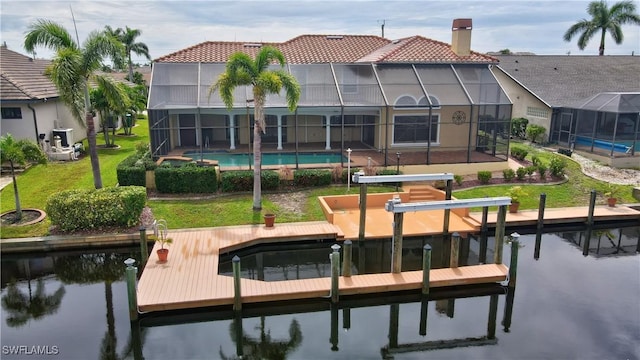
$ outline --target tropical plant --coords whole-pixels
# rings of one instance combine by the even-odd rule
[[[116,119],[124,115],[130,109],[132,101],[129,96],[128,86],[123,83],[118,83],[111,78],[105,77],[96,78],[98,85],[90,90],[90,97],[92,106],[100,114],[101,126],[105,139],[105,143],[107,147],[115,147],[115,125],[111,123],[110,118],[112,117]],[[112,137],[109,136],[109,129],[112,128]]]
[[[261,200],[261,132],[266,132],[266,127],[264,115],[264,108],[267,94],[278,94],[284,89],[288,107],[291,112],[295,111],[300,95],[300,86],[294,76],[284,71],[285,57],[278,49],[270,46],[263,46],[254,59],[245,53],[237,52],[231,55],[226,65],[226,69],[211,86],[209,90],[209,97],[214,92],[219,91],[220,96],[228,109],[233,108],[233,93],[235,88],[243,85],[252,87],[254,107],[254,133],[253,140],[254,162],[253,207],[254,212],[262,209]],[[282,69],[270,70],[269,66],[276,61]]]
[[[589,2],[587,9],[587,13],[591,16],[591,20],[582,19],[570,27],[565,33],[563,37],[565,41],[570,41],[576,34],[581,33],[578,40],[578,46],[580,50],[584,50],[589,40],[600,31],[600,36],[599,55],[603,57],[605,48],[605,36],[608,31],[616,44],[621,44],[623,40],[623,35],[621,25],[628,24],[633,24],[640,25],[640,16],[635,13],[636,8],[634,2],[629,0],[617,2],[609,8],[607,2],[603,0]]]
[[[86,125],[87,137],[95,189],[103,188],[97,149],[95,126],[90,101],[88,86],[88,80],[100,78],[95,72],[101,68],[101,61],[106,57],[116,52],[121,45],[103,32],[92,31],[81,46],[78,40],[74,41],[69,32],[59,24],[48,20],[39,19],[29,26],[24,45],[26,51],[33,52],[37,46],[42,46],[54,50],[56,54],[51,64],[45,72],[56,86],[61,99],[69,108],[73,116],[82,124]],[[83,122],[83,114],[86,122]]]
[[[542,126],[534,124],[529,124],[526,128],[526,136],[532,143],[536,143],[537,142],[542,138],[543,138],[545,133],[546,133],[546,129]]]
[[[133,69],[133,63],[131,59],[131,54],[132,52],[138,55],[143,55],[149,60],[151,60],[148,47],[145,43],[135,41],[143,33],[138,29],[132,29],[127,26],[123,29],[121,28],[113,29],[109,26],[105,26],[105,31],[113,38],[117,39],[123,46],[123,50],[118,54],[113,54],[113,57],[119,60],[114,60],[114,64],[121,68],[122,68],[126,57],[126,63],[128,67],[128,80],[134,82],[130,79],[135,79]]]
[[[40,163],[46,163],[47,160],[45,155],[41,149],[36,143],[24,139],[16,141],[10,133],[5,136],[0,137],[0,161],[3,163],[8,162],[10,166],[15,200],[15,220],[19,221],[22,217],[22,212],[20,199],[18,190],[17,179],[15,175],[15,166],[23,166],[27,164],[27,162]]]
[[[511,197],[512,202],[515,203],[519,203],[521,199],[522,198],[528,195],[527,193],[522,186],[514,186],[510,188],[509,188],[507,192],[507,196]]]

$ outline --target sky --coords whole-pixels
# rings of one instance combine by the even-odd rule
[[[152,59],[207,41],[280,42],[305,34],[381,35],[384,24],[384,38],[393,39],[417,35],[451,44],[451,25],[454,18],[473,18],[471,48],[482,53],[507,49],[513,52],[530,52],[541,55],[598,55],[599,36],[595,36],[584,50],[578,50],[576,37],[570,42],[563,41],[563,34],[571,25],[584,18],[589,18],[586,9],[589,1],[540,0],[536,1],[506,0],[498,1],[462,0],[441,1],[423,0],[400,1],[350,0],[339,1],[303,0],[170,1],[166,0],[138,1],[77,0],[70,1],[0,0],[0,41],[7,44],[9,49],[25,54],[23,41],[30,24],[41,18],[57,22],[75,36],[72,12],[81,43],[92,30],[103,30],[106,24],[114,28],[127,26],[143,31],[138,40],[148,45]],[[624,25],[624,42],[618,46],[608,34],[605,49],[605,55],[640,55],[640,26]],[[52,52],[44,48],[37,48],[36,58],[52,58]],[[134,54],[133,61],[140,64],[148,60]],[[640,12],[640,3],[634,2]]]

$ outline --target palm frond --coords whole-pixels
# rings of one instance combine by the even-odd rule
[[[42,46],[57,51],[63,48],[78,48],[78,44],[73,39],[67,30],[57,23],[43,19],[38,19],[35,23],[31,24],[25,37],[24,46],[26,51],[33,52],[37,46]]]
[[[104,58],[123,51],[123,46],[117,39],[112,36],[107,36],[104,32],[92,31],[83,44],[83,60],[81,68],[86,79],[91,73],[100,68],[102,62]]]
[[[82,61],[82,55],[78,49],[74,48],[64,48],[57,51],[57,53],[51,64],[44,72],[55,85],[62,101],[68,106],[73,116],[82,124],[84,124],[84,79],[83,74],[79,71]]]

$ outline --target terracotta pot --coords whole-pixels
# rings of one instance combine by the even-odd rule
[[[276,215],[274,214],[265,214],[264,216],[265,226],[269,228],[272,227],[274,227],[275,219]]]
[[[160,262],[166,262],[168,257],[169,250],[167,249],[158,249],[157,252],[158,257]]]
[[[607,198],[607,202],[609,207],[615,207],[617,202],[617,198],[611,197],[609,198]]]
[[[519,208],[519,202],[512,202],[509,206],[509,212],[512,213],[517,213]]]

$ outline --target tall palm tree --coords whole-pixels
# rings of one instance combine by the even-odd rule
[[[103,133],[104,133],[106,146],[111,147],[115,147],[115,127],[112,127],[114,136],[109,139],[109,131],[110,123],[108,118],[110,115],[117,118],[123,116],[130,109],[132,100],[130,99],[127,85],[123,83],[118,83],[111,78],[101,77],[96,79],[96,86],[90,90],[90,96],[93,107],[100,115]]]
[[[233,91],[238,86],[252,86],[254,106],[254,135],[253,139],[254,165],[253,210],[257,211],[261,210],[261,132],[266,132],[266,128],[264,116],[264,107],[267,94],[278,94],[284,89],[288,107],[291,112],[295,111],[300,95],[300,86],[294,76],[284,71],[285,57],[279,50],[270,46],[265,46],[258,53],[255,59],[244,53],[238,52],[231,55],[226,65],[226,69],[209,89],[209,96],[217,90],[228,109],[233,108]],[[282,68],[274,71],[267,68],[274,62],[278,63]]]
[[[11,171],[15,202],[15,220],[18,221],[22,219],[22,212],[20,199],[18,189],[17,180],[15,174],[15,166],[24,165],[28,162],[41,163],[46,163],[46,157],[38,145],[31,141],[25,140],[25,139],[16,141],[10,133],[5,136],[0,137],[0,162],[4,163],[8,161]]]
[[[134,77],[133,70],[133,64],[131,58],[131,54],[132,52],[138,55],[144,55],[148,60],[152,60],[149,54],[149,50],[146,44],[142,42],[136,42],[136,38],[141,35],[141,30],[137,29],[132,29],[126,26],[124,30],[120,29],[121,31],[120,36],[120,40],[125,48],[125,53],[128,61],[129,81],[133,82]]]
[[[24,45],[26,51],[33,52],[38,45],[54,50],[56,54],[51,65],[47,69],[47,74],[59,91],[61,99],[70,109],[74,117],[82,124],[86,124],[87,137],[95,189],[102,188],[99,160],[97,151],[95,125],[91,107],[87,81],[92,77],[99,77],[94,73],[101,68],[101,63],[104,58],[115,52],[122,45],[103,32],[92,31],[82,45],[74,40],[68,31],[60,25],[48,20],[40,19],[29,26]],[[82,113],[87,124],[83,120]]]
[[[621,29],[621,25],[628,24],[633,24],[640,25],[640,16],[635,13],[636,7],[632,1],[619,1],[609,8],[607,2],[603,0],[590,2],[587,8],[588,14],[592,16],[591,20],[583,19],[570,27],[564,35],[564,41],[570,41],[576,34],[581,33],[577,43],[580,50],[584,50],[589,40],[600,31],[600,35],[599,55],[603,57],[605,48],[605,35],[608,30],[616,44],[621,44],[623,40],[623,34]]]

